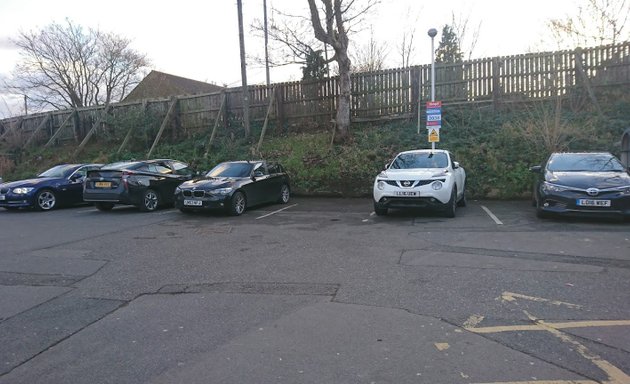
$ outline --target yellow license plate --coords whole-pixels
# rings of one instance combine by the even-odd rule
[[[98,188],[111,188],[111,182],[95,182],[95,187]]]

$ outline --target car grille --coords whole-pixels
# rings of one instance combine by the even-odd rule
[[[195,197],[200,198],[205,196],[205,191],[203,190],[183,190],[182,193],[184,197]]]
[[[8,188],[3,188],[1,189],[0,190],[0,194],[6,194],[10,191],[9,190]]]

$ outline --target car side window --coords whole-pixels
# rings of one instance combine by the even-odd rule
[[[86,177],[87,173],[87,167],[82,167],[78,169],[70,176],[71,179],[76,180],[82,180]]]
[[[268,166],[269,174],[274,174],[283,173],[283,171],[282,167],[278,164],[271,164]]]
[[[254,169],[254,175],[255,177],[259,177],[267,175],[269,175],[269,172],[265,164],[263,163],[262,163]]]
[[[163,165],[159,164],[148,164],[146,169],[150,172],[164,174],[168,174],[173,173],[171,169]]]

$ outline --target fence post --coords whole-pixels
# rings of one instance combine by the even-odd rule
[[[498,57],[494,57],[492,60],[492,95],[493,107],[495,111],[500,108],[501,98],[501,94],[500,69],[500,62]]]
[[[590,82],[590,80],[583,66],[582,55],[582,49],[578,47],[575,51],[575,57],[576,81],[576,85],[578,85],[577,79],[581,80],[580,82],[582,86],[586,89],[588,95],[596,109],[599,114],[602,115],[602,112],[595,94]]]
[[[411,93],[411,106],[412,116],[417,116],[417,128],[418,134],[420,133],[421,115],[420,117],[421,112],[420,103],[421,103],[420,80],[420,71],[419,67],[415,66],[410,70],[411,82],[410,80]]]
[[[277,92],[274,91],[276,100],[275,99],[277,127],[279,127],[280,133],[284,131],[285,120],[284,101],[284,90],[287,85],[283,84],[279,86]]]

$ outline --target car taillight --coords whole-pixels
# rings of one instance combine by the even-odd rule
[[[122,174],[121,181],[122,179],[123,186],[125,190],[128,190],[128,178],[133,175],[134,175],[134,173],[129,171],[123,171]]]

